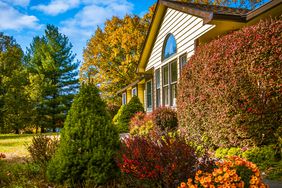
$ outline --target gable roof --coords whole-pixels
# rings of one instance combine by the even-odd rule
[[[156,8],[148,31],[139,61],[137,72],[142,73],[145,71],[145,68],[153,47],[166,11],[168,7],[169,8],[182,12],[198,17],[203,18],[204,24],[212,21],[213,20],[228,20],[245,23],[254,18],[276,6],[281,4],[282,0],[274,0],[267,3],[257,9],[251,11],[247,9],[242,9],[226,7],[213,5],[209,5],[190,3],[168,0],[158,0]]]

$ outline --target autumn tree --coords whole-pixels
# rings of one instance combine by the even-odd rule
[[[29,121],[29,102],[27,94],[25,92],[24,88],[27,84],[26,73],[22,61],[23,56],[23,52],[21,48],[11,36],[7,36],[0,32],[0,128],[1,132],[8,132],[13,131],[18,134],[21,129],[27,126]]]
[[[35,37],[29,49],[26,58],[26,62],[29,73],[29,87],[30,95],[33,101],[34,107],[34,114],[33,119],[35,123],[41,127],[50,128],[62,127],[64,121],[68,110],[69,110],[74,95],[78,88],[78,74],[77,70],[78,66],[78,62],[74,62],[75,56],[71,51],[72,45],[66,36],[60,33],[57,27],[51,25],[47,25],[44,36],[40,37]]]
[[[153,14],[153,8],[151,8],[149,13],[142,18],[135,16],[126,15],[124,18],[112,17],[112,19],[106,21],[104,30],[98,27],[95,33],[88,43],[83,53],[84,61],[80,70],[80,75],[81,81],[90,81],[98,85],[102,93],[102,97],[109,102],[115,97],[116,92],[136,79],[136,70],[144,41],[146,36],[150,20]]]
[[[232,7],[237,8],[244,8],[253,9],[263,4],[265,2],[270,0],[180,0],[178,1],[185,2],[197,3],[204,4],[216,5]]]

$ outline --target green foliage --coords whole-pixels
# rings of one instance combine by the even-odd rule
[[[33,161],[38,164],[43,168],[45,169],[47,167],[47,163],[50,161],[56,150],[59,144],[59,138],[56,136],[49,135],[51,136],[43,135],[38,135],[33,137],[32,142],[28,147],[27,150],[28,150]]]
[[[118,112],[118,111],[120,108],[120,106],[112,103],[108,103],[107,105],[107,109],[112,119],[113,119]]]
[[[33,115],[32,117],[34,124],[44,128],[51,128],[62,127],[68,110],[69,110],[74,95],[77,91],[78,87],[78,73],[77,69],[79,64],[78,62],[74,62],[75,56],[71,51],[72,45],[66,36],[60,33],[57,27],[51,25],[47,25],[44,36],[40,37],[34,37],[27,54],[25,58],[26,65],[28,69],[30,83],[27,90],[33,103]]]
[[[153,113],[153,120],[154,124],[160,128],[160,129],[164,131],[168,131],[172,130],[176,128],[178,124],[177,115],[176,111],[170,108],[164,107],[160,107],[162,108],[157,108]]]
[[[218,148],[215,152],[215,157],[222,159],[226,157],[227,156],[242,156],[243,150],[240,148],[233,147],[229,148]]]
[[[46,186],[48,185],[43,185],[42,181],[44,178],[40,170],[40,166],[36,164],[31,163],[27,163],[10,161],[4,161],[0,160],[0,186],[3,187],[41,187]]]
[[[195,55],[190,59],[188,64],[183,69],[178,89],[177,107],[180,126],[186,129],[187,137],[199,144],[205,144],[210,147],[216,146],[217,147],[248,147],[266,145],[273,143],[277,143],[277,139],[274,135],[282,123],[282,96],[281,89],[282,85],[281,72],[282,58],[281,60],[282,46],[281,36],[282,24],[281,18],[277,19],[265,20],[255,25],[247,27],[229,34],[197,48]],[[208,138],[209,142],[203,143],[202,136],[205,134]]]
[[[270,166],[277,161],[275,150],[275,146],[273,145],[268,145],[270,146],[256,147],[252,148],[243,152],[242,157],[256,164],[261,168],[259,169],[265,169]]]
[[[113,120],[114,123],[120,133],[127,132],[129,131],[129,123],[131,118],[138,112],[144,112],[144,108],[142,104],[137,96],[133,96],[135,97],[132,97],[128,104],[121,106],[121,107],[116,115]]]
[[[101,100],[98,89],[92,84],[82,85],[79,93],[75,98],[64,125],[61,135],[61,139],[59,147],[54,156],[48,165],[47,172],[47,176],[50,181],[60,183],[64,182],[73,187],[78,187],[87,184],[97,185],[106,183],[110,179],[115,177],[117,168],[114,162],[113,157],[118,149],[119,141],[119,137],[113,125],[112,125],[110,117],[106,109],[105,103]]]
[[[244,148],[244,149],[232,147],[230,148],[218,148],[215,152],[215,157],[220,158],[218,159],[223,159],[228,156],[239,156],[246,159],[251,162],[256,163],[259,168],[259,169],[264,171],[265,172],[266,172],[267,177],[271,179],[277,179],[281,178],[282,170],[282,164],[280,148],[276,145],[270,145],[266,146],[249,148],[249,149]]]
[[[27,77],[22,60],[23,56],[23,52],[21,48],[12,37],[6,36],[0,31],[0,132],[12,132],[19,133],[19,131],[29,125],[29,120],[31,106],[30,105],[27,94],[26,94],[24,89],[27,84]]]

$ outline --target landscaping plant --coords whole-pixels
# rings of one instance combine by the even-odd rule
[[[144,109],[143,104],[142,104],[137,96],[133,96],[129,102],[128,104],[121,106],[121,107],[116,115],[113,120],[114,123],[120,133],[128,132],[129,130],[129,123],[131,118],[138,112],[144,112]]]
[[[177,126],[178,124],[177,115],[176,111],[170,108],[166,107],[159,107],[161,108],[157,108],[153,113],[153,121],[155,125],[159,127],[162,131],[169,131],[174,130]]]
[[[117,132],[111,122],[111,118],[106,109],[105,103],[101,100],[98,89],[93,84],[83,84],[79,93],[75,98],[64,125],[61,135],[61,139],[59,147],[54,156],[48,164],[47,174],[48,180],[58,183],[64,183],[71,187],[79,187],[89,185],[93,186],[105,184],[106,182],[115,177],[118,168],[115,166],[114,157],[119,145],[119,137]]]
[[[59,138],[58,136],[46,135],[41,135],[43,134],[35,136],[32,139],[32,143],[29,145],[27,149],[33,161],[38,164],[45,169],[47,165],[48,162],[50,161],[54,154],[59,144]]]
[[[266,145],[273,143],[277,143],[277,137],[274,136],[277,130],[282,124],[282,91],[281,93],[282,85],[281,73],[282,67],[282,39],[281,35],[282,25],[281,17],[276,19],[264,20],[253,26],[249,26],[217,39],[204,45],[198,47],[194,55],[189,61],[183,69],[178,88],[177,103],[178,118],[180,126],[186,129],[187,136],[199,144],[205,144],[211,147],[245,147]]]
[[[142,137],[136,136],[125,140],[125,141],[121,146],[119,154],[120,157],[117,159],[119,168],[122,172],[130,177],[135,179],[134,183],[140,181],[144,184],[149,181],[151,187],[155,187],[159,186],[166,187],[174,187],[180,182],[186,179],[188,173],[190,177],[194,176],[196,171],[198,162],[197,157],[194,149],[185,143],[185,141],[179,138],[175,138],[165,137],[154,140],[147,137]]]
[[[207,172],[200,170],[197,171],[195,177],[189,176],[187,183],[183,181],[178,188],[193,188],[197,187],[201,188],[205,187],[214,188],[216,187],[221,188],[225,187],[238,188],[250,187],[250,188],[254,187],[258,187],[263,188],[268,186],[262,182],[262,178],[260,172],[258,168],[255,164],[238,157],[234,156],[227,159],[221,162],[216,162],[216,166],[212,172]]]
[[[158,131],[156,126],[154,124],[152,120],[152,116],[151,114],[147,114],[143,112],[137,112],[131,119],[129,124],[130,134],[132,135],[147,136],[151,136],[157,132]]]

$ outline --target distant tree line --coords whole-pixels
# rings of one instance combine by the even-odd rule
[[[77,91],[79,86],[78,79],[78,68],[79,62],[75,61],[75,55],[71,50],[72,46],[67,37],[59,32],[57,27],[48,24],[42,37],[35,36],[25,55],[21,48],[11,36],[7,36],[0,32],[0,133],[12,132],[19,133],[21,129],[30,128],[41,128],[41,131],[45,131],[48,128],[55,130],[55,128],[62,127],[68,110]]]

